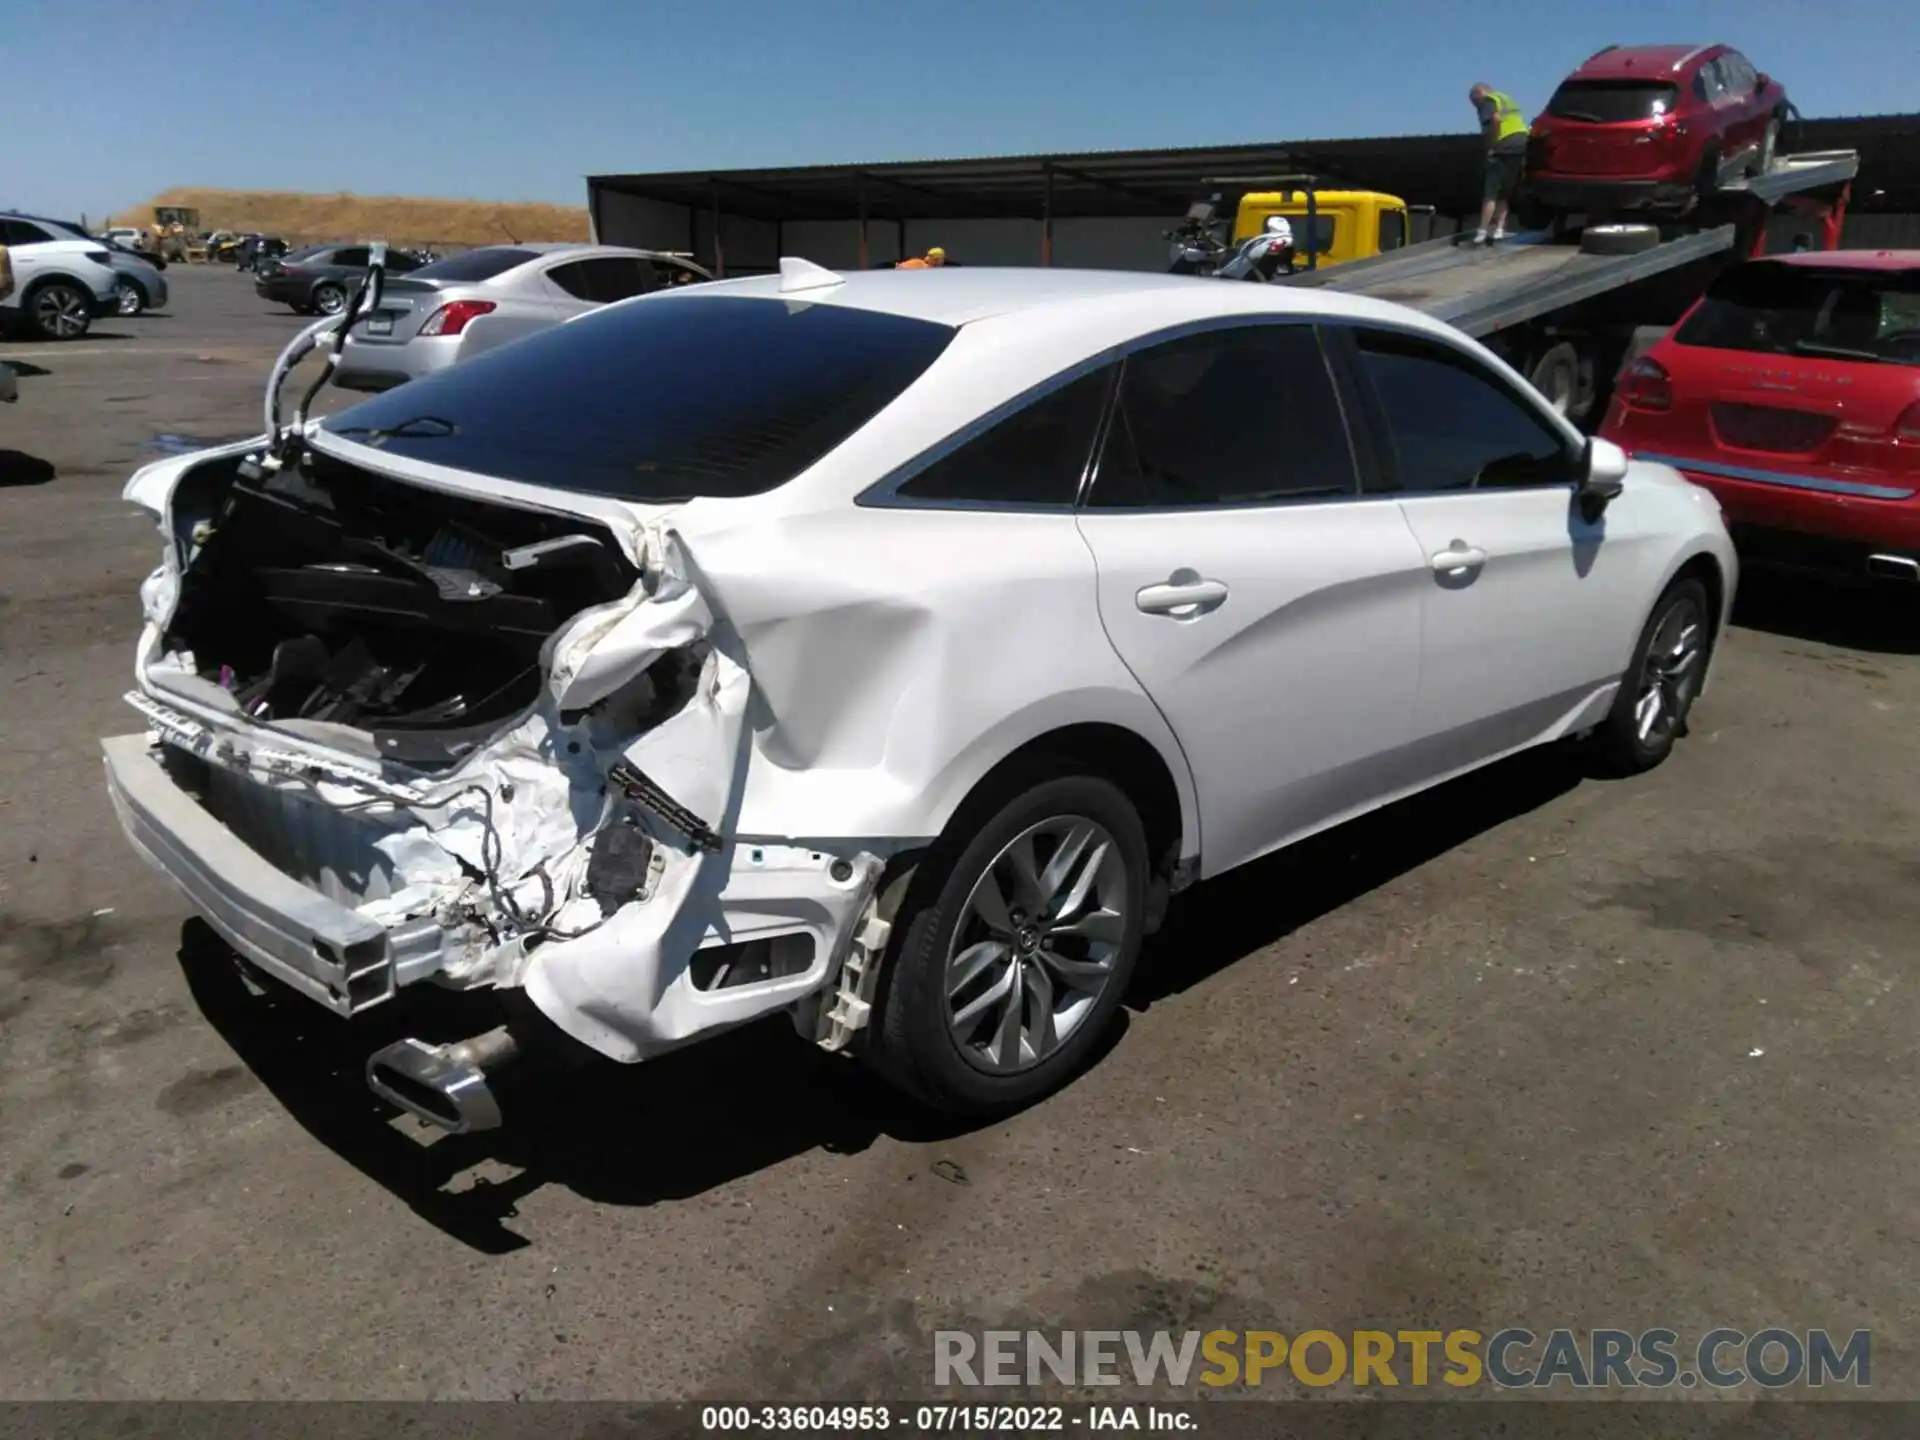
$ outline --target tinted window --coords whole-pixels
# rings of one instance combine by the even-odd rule
[[[1673,338],[1681,345],[1774,354],[1794,354],[1912,365],[1920,362],[1920,271],[1872,271],[1831,269],[1763,262],[1731,268],[1711,285],[1701,305],[1677,329]]]
[[[332,252],[331,256],[325,258],[324,263],[347,267],[365,267],[370,261],[370,251],[367,246],[343,247]]]
[[[308,246],[293,251],[284,255],[284,260],[288,263],[297,263],[315,261],[324,258],[330,251],[330,247],[322,246]]]
[[[1065,506],[1073,504],[1089,457],[1112,369],[1105,366],[1030,403],[900,485],[896,493],[902,497],[937,500]]]
[[[40,243],[57,238],[54,234],[34,223],[20,220],[0,220],[0,234],[7,245],[24,245]]]
[[[1404,212],[1396,211],[1384,211],[1379,218],[1378,250],[1384,252],[1399,248],[1406,244],[1406,216]]]
[[[508,247],[488,247],[433,262],[413,272],[416,278],[472,283],[491,279],[517,266],[538,258],[538,252]]]
[[[547,272],[550,279],[575,298],[592,303],[610,303],[644,293],[654,288],[650,270],[634,257],[600,257],[573,262]]]
[[[1400,488],[1413,491],[1453,490],[1481,486],[1549,483],[1567,478],[1568,447],[1560,432],[1477,363],[1445,346],[1395,332],[1360,330],[1358,337],[1361,365],[1382,407]]]
[[[1213,331],[1145,349],[1128,358],[1092,496],[1093,505],[1110,508],[1218,505],[1353,493],[1354,467],[1341,409],[1313,326],[1261,324]]]
[[[590,314],[367,400],[325,421],[327,430],[409,457],[527,483],[644,501],[761,493],[785,482],[842,442],[922,374],[955,333],[943,325],[839,305],[693,293]]]
[[[1611,123],[1646,120],[1671,111],[1677,99],[1677,89],[1674,85],[1639,81],[1571,80],[1562,84],[1550,100],[1547,110],[1551,116],[1591,123]]]

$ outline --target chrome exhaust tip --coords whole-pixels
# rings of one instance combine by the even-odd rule
[[[367,1085],[385,1100],[420,1119],[454,1134],[497,1128],[503,1123],[499,1106],[487,1076],[516,1057],[520,1046],[505,1026],[451,1045],[433,1046],[414,1038],[403,1039],[376,1052],[365,1062]]]
[[[1920,560],[1904,555],[1884,553],[1877,553],[1868,556],[1866,564],[1869,573],[1879,578],[1910,582],[1920,582]]]

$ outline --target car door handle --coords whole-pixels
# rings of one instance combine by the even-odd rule
[[[1198,578],[1186,578],[1190,571],[1161,583],[1146,586],[1136,591],[1136,606],[1143,613],[1168,615],[1178,619],[1192,618],[1211,611],[1223,603],[1229,594],[1228,586],[1221,581]]]
[[[1484,550],[1457,542],[1449,549],[1434,553],[1431,557],[1431,564],[1434,571],[1443,574],[1451,574],[1477,569],[1485,565],[1488,557]]]

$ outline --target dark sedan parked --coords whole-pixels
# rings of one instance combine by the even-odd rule
[[[255,285],[257,295],[288,306],[298,314],[339,314],[356,290],[370,260],[370,247],[365,244],[311,246],[262,263]],[[404,251],[389,250],[385,267],[389,274],[405,273],[419,267],[420,261]]]

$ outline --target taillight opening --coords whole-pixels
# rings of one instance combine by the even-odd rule
[[[418,334],[423,337],[447,337],[459,335],[474,319],[492,312],[497,308],[495,303],[481,300],[456,300],[442,306],[423,324]]]
[[[1658,361],[1643,355],[1626,368],[1617,387],[1617,397],[1631,408],[1646,411],[1664,412],[1671,410],[1673,398],[1671,375]]]

